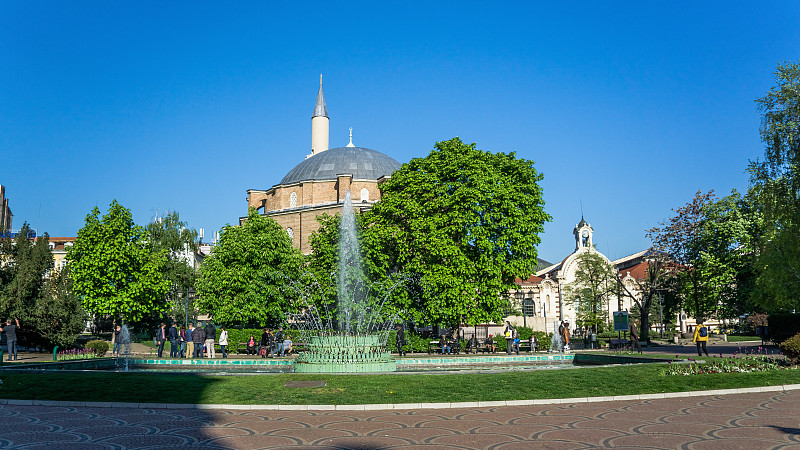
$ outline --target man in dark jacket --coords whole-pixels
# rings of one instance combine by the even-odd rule
[[[170,349],[170,358],[178,358],[180,346],[179,341],[179,336],[177,328],[174,323],[173,323],[168,332],[168,336],[170,341],[171,348]]]
[[[194,344],[194,358],[203,358],[203,347],[205,340],[205,334],[204,330],[201,326],[201,322],[197,322],[197,327],[193,330],[192,335],[192,340]]]
[[[283,336],[283,330],[280,326],[278,330],[274,336],[275,347],[274,352],[275,357],[277,357],[279,352],[281,353],[280,357],[284,357]]]
[[[8,356],[8,361],[17,360],[17,354],[16,345],[17,341],[16,332],[17,328],[19,328],[19,320],[15,318],[15,325],[13,324],[11,319],[9,318],[6,323],[6,325],[0,328],[0,332],[4,332],[6,335],[7,350]]]
[[[215,349],[214,345],[216,337],[216,329],[211,321],[207,321],[206,326],[204,331],[205,335],[205,343],[207,352],[207,356],[212,359],[215,358]]]
[[[403,327],[401,324],[396,324],[396,347],[400,356],[403,356],[404,354],[403,346],[406,345],[405,335]]]

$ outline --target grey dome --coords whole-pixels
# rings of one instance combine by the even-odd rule
[[[278,184],[283,185],[310,180],[325,180],[336,179],[337,175],[344,174],[350,174],[355,179],[363,179],[376,180],[383,176],[389,175],[402,165],[392,158],[375,150],[358,147],[341,147],[327,150],[310,157],[296,166]]]

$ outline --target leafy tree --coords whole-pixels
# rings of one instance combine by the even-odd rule
[[[750,204],[752,197],[748,195],[744,197],[734,190],[731,194],[718,200],[710,202],[703,207],[704,219],[694,241],[690,245],[700,250],[692,264],[702,281],[703,288],[700,292],[707,297],[702,303],[716,305],[718,318],[734,318],[752,310],[750,299],[752,293],[754,262],[759,235],[763,232],[763,222],[761,214]]]
[[[544,223],[551,219],[545,212],[540,182],[543,178],[534,168],[532,161],[517,158],[514,153],[494,153],[477,149],[475,144],[464,144],[458,137],[447,141],[439,142],[427,157],[413,159],[392,174],[391,178],[381,185],[382,198],[363,218],[370,231],[364,235],[371,244],[366,247],[372,270],[386,276],[399,272],[414,276],[414,285],[407,295],[396,295],[395,306],[417,322],[446,324],[451,326],[501,320],[503,308],[510,306],[504,294],[514,287],[514,278],[527,277],[537,265],[537,249]]]
[[[226,323],[248,323],[253,320],[263,325],[281,323],[288,311],[296,309],[291,300],[296,298],[291,290],[286,289],[287,283],[300,277],[303,260],[302,254],[294,248],[288,235],[273,219],[262,217],[254,208],[250,208],[246,222],[239,226],[227,226],[221,231],[219,243],[205,260],[196,287],[198,297],[195,303],[199,309],[213,315],[215,321]]]
[[[752,186],[757,195],[759,206],[764,215],[768,228],[761,242],[758,265],[758,278],[754,300],[767,310],[800,310],[800,297],[797,293],[800,282],[800,64],[787,62],[778,66],[775,73],[776,83],[764,97],[757,100],[762,119],[760,130],[761,138],[765,145],[764,159],[751,162],[749,168]]]
[[[590,251],[577,256],[577,267],[574,281],[565,287],[564,297],[567,302],[573,305],[576,311],[576,325],[590,327],[596,332],[598,327],[604,325],[608,320],[607,306],[611,298],[615,297],[617,290],[617,274],[614,266],[596,252]]]
[[[27,238],[30,232],[29,224],[25,223],[15,238],[2,238],[2,264],[0,264],[0,285],[3,289],[0,293],[0,321],[11,316],[27,322],[31,315],[38,300],[45,294],[45,276],[53,266],[53,257],[49,245],[49,238],[47,233],[34,241]]]
[[[62,273],[53,273],[53,257],[47,233],[35,240],[29,239],[30,226],[26,223],[14,239],[2,239],[2,259],[5,264],[0,264],[0,318],[15,317],[22,322],[22,335],[28,344],[48,346],[54,345],[67,346],[72,344],[86,325],[86,314],[70,290],[67,282],[68,276]]]
[[[714,293],[714,288],[720,288],[719,283],[732,282],[731,274],[729,270],[715,266],[714,255],[705,252],[711,242],[703,236],[713,236],[712,232],[706,233],[706,226],[709,222],[706,212],[716,199],[712,190],[706,193],[698,191],[692,201],[684,206],[673,210],[675,215],[666,222],[648,231],[657,251],[665,253],[675,262],[671,275],[676,278],[671,285],[683,299],[684,308],[688,310],[697,318],[703,318],[716,311],[719,298]],[[708,264],[704,265],[705,260]]]
[[[198,249],[198,234],[196,230],[189,228],[187,224],[180,220],[179,212],[170,212],[170,213],[146,225],[145,230],[148,244],[152,252],[165,254],[166,261],[163,267],[163,277],[169,281],[170,288],[167,292],[167,300],[172,308],[172,316],[183,317],[186,312],[194,309],[188,302],[186,295],[189,289],[193,289],[198,276],[198,271],[193,265],[193,260],[190,256]]]
[[[31,316],[32,323],[40,336],[51,345],[57,345],[63,347],[67,347],[73,344],[86,326],[88,315],[81,305],[81,301],[74,293],[72,289],[72,280],[69,273],[69,266],[67,266],[49,279],[46,285],[46,295],[40,297],[37,301]]]
[[[170,287],[170,281],[163,276],[166,259],[164,251],[153,251],[146,240],[143,228],[134,224],[130,211],[113,200],[106,215],[100,217],[100,210],[96,206],[86,218],[84,227],[79,230],[76,242],[68,251],[67,258],[70,262],[74,293],[80,297],[85,310],[96,315],[107,315],[132,321],[138,321],[150,315],[169,310],[165,295]]]

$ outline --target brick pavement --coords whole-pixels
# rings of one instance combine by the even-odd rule
[[[0,448],[138,448],[197,447],[223,449],[234,448],[296,448],[311,447],[335,449],[412,449],[420,447],[448,449],[479,448],[504,449],[529,448],[658,448],[725,449],[800,448],[800,390],[630,401],[615,401],[592,403],[570,403],[542,406],[519,406],[373,411],[281,411],[113,408],[0,405]]]

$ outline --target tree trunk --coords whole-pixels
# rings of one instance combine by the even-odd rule
[[[649,313],[650,311],[652,295],[642,304],[640,309],[641,315],[641,319],[640,336],[641,340],[649,341],[650,323]]]

